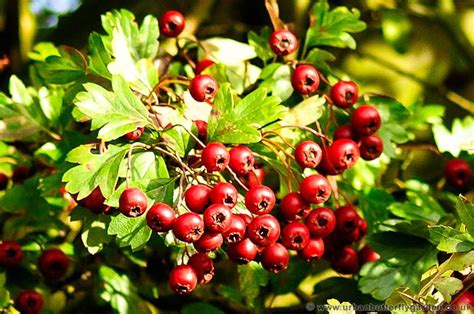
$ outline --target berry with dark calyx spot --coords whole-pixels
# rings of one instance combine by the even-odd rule
[[[300,193],[296,192],[292,192],[284,196],[281,201],[279,207],[279,213],[285,220],[290,221],[294,221],[304,219],[308,214],[310,210],[310,205],[305,201],[301,197]]]
[[[355,133],[359,136],[367,136],[373,134],[380,128],[381,124],[381,118],[379,113],[377,109],[370,105],[363,105],[359,107],[352,113],[351,120],[352,127]]]
[[[39,258],[38,263],[38,267],[40,271],[45,278],[49,280],[57,280],[65,276],[68,270],[70,263],[70,259],[66,256],[62,250],[56,248],[48,249],[43,251]]]
[[[201,159],[203,164],[209,172],[218,171],[222,171],[228,166],[229,162],[230,155],[225,146],[221,143],[212,142],[207,144],[202,153]]]
[[[306,225],[300,222],[291,222],[284,227],[281,232],[281,242],[287,249],[292,250],[299,250],[303,248],[308,244],[310,237],[310,233]]]
[[[202,218],[198,214],[189,212],[191,213],[186,213],[178,216],[173,224],[173,233],[177,239],[188,243],[192,243],[196,241],[201,237],[204,232],[204,223]]]
[[[176,37],[183,31],[185,24],[185,18],[180,12],[176,11],[168,11],[162,15],[159,20],[160,32],[163,36],[168,37]]]
[[[146,211],[147,207],[147,198],[144,192],[137,188],[126,188],[122,193],[119,200],[119,208],[122,214],[128,217],[137,217],[142,215]]]
[[[194,71],[196,75],[201,74],[201,72],[202,72],[209,67],[215,64],[216,63],[211,60],[207,59],[203,59],[197,63],[195,68]]]
[[[0,265],[7,268],[11,268],[16,267],[22,262],[24,255],[22,248],[17,242],[13,241],[3,241],[0,245]]]
[[[224,205],[230,208],[232,208],[237,204],[238,192],[234,185],[230,183],[224,182],[218,182],[211,190],[210,195],[210,199],[212,204],[219,204]]]
[[[215,251],[219,249],[222,245],[223,243],[223,237],[221,233],[205,232],[204,233],[197,241],[193,243],[193,245],[198,252],[206,253]]]
[[[194,122],[197,129],[198,135],[198,139],[200,139],[202,141],[206,141],[207,137],[207,124],[205,121],[201,120],[195,120]]]
[[[26,314],[36,314],[40,313],[44,305],[44,301],[41,294],[33,290],[24,290],[18,295],[15,301],[15,308],[21,312],[19,313]]]
[[[303,199],[311,203],[318,204],[326,202],[329,198],[331,194],[331,188],[327,179],[323,176],[319,174],[314,174],[309,176],[302,180],[300,184],[300,193]]]
[[[246,194],[245,197],[245,206],[251,213],[259,215],[267,214],[272,211],[274,207],[276,202],[276,198],[274,193],[270,187],[262,185],[252,187]]]
[[[331,259],[331,267],[338,272],[342,274],[353,274],[357,272],[359,268],[358,256],[355,250],[350,247],[347,246],[335,251]]]
[[[336,175],[340,174],[345,170],[343,169],[336,169],[332,163],[329,157],[328,151],[329,147],[325,148],[323,148],[322,153],[322,158],[320,163],[317,168],[318,172],[325,175]]]
[[[367,160],[373,160],[377,158],[382,154],[383,150],[383,141],[378,135],[374,134],[369,136],[364,137],[361,139],[360,150],[360,155],[362,159]]]
[[[276,30],[270,35],[269,39],[269,43],[270,47],[275,54],[279,56],[285,56],[294,52],[295,52],[298,47],[298,41],[295,35],[291,32],[287,30],[282,29]]]
[[[180,265],[173,268],[170,273],[169,278],[169,285],[172,290],[176,293],[180,295],[185,295],[191,293],[197,285],[198,279],[197,274],[193,267],[189,265]]]
[[[200,102],[209,101],[213,99],[217,93],[218,87],[217,81],[212,77],[208,75],[204,75],[200,74],[192,79],[189,87],[189,91],[194,100]]]
[[[244,220],[246,225],[248,226],[251,222],[253,219],[250,215],[241,213],[239,214],[234,214],[240,217]]]
[[[255,259],[258,253],[258,249],[257,245],[253,243],[250,239],[247,238],[237,243],[230,244],[227,249],[227,253],[230,260],[238,264],[246,264]]]
[[[327,236],[333,232],[336,226],[336,217],[332,210],[328,208],[324,207],[313,209],[306,218],[305,223],[309,230],[312,237],[318,238],[322,238]]]
[[[79,202],[80,205],[91,210],[92,212],[97,213],[105,213],[109,211],[110,207],[110,206],[104,204],[105,200],[105,199],[101,191],[99,186],[98,185],[88,196],[81,200]]]
[[[259,246],[267,246],[276,242],[280,235],[280,225],[277,219],[273,216],[269,214],[265,214],[267,215],[258,216],[252,220],[252,222],[248,225],[247,234],[249,239],[254,243]]]
[[[263,184],[265,177],[265,172],[262,166],[259,168],[255,168],[252,170],[247,174],[240,177],[240,179],[244,185],[248,188],[254,187],[254,186]]]
[[[203,218],[206,229],[212,232],[216,232],[221,233],[226,231],[230,228],[232,215],[230,208],[224,205],[220,204],[213,204],[204,211]]]
[[[232,215],[231,219],[231,223],[230,226],[228,230],[222,233],[222,235],[227,243],[234,243],[242,241],[245,238],[247,225],[244,219],[238,215]]]
[[[335,106],[345,109],[348,108],[358,101],[358,90],[357,86],[354,82],[350,81],[340,81],[331,88],[330,93],[330,98]]]
[[[197,275],[198,283],[201,284],[206,284],[210,282],[214,276],[214,264],[211,258],[209,258],[206,254],[202,253],[196,253],[188,259],[188,264],[194,269]]]
[[[203,213],[205,209],[209,206],[210,202],[210,198],[211,188],[205,185],[201,184],[197,184],[192,186],[185,191],[184,196],[186,205],[190,211],[197,213]]]
[[[232,170],[238,175],[244,175],[249,173],[254,167],[255,159],[251,150],[245,146],[241,145],[231,149],[229,153],[230,157],[229,165]]]
[[[0,191],[3,190],[5,190],[8,185],[9,178],[4,173],[0,173]]]
[[[147,212],[146,217],[147,225],[155,232],[166,232],[172,229],[174,221],[175,221],[176,217],[174,210],[168,204],[158,202],[151,207]]]
[[[289,253],[287,249],[283,245],[279,243],[274,243],[264,248],[261,257],[261,261],[263,268],[272,273],[277,273],[287,268],[289,261]]]
[[[320,146],[316,143],[312,141],[304,141],[299,143],[295,150],[295,159],[298,164],[303,168],[316,168],[320,162],[322,157],[322,150]]]
[[[356,143],[352,140],[348,139],[339,139],[334,141],[328,149],[328,157],[335,170],[339,172],[353,167],[359,158],[360,156],[359,148]]]
[[[333,140],[342,139],[349,139],[353,140],[355,139],[355,135],[351,125],[349,124],[344,124],[346,125],[342,125],[335,130],[333,136]]]
[[[320,259],[324,254],[325,249],[324,242],[321,238],[310,238],[307,245],[305,247],[298,251],[298,256],[303,260],[308,262]]]
[[[12,176],[12,181],[15,183],[21,183],[31,176],[31,170],[29,167],[25,166],[17,166],[14,170]]]
[[[448,183],[452,186],[460,190],[467,189],[469,186],[472,174],[472,170],[469,164],[464,160],[459,158],[455,158],[447,161],[445,165],[444,171],[444,175]]]
[[[376,261],[380,259],[380,255],[373,250],[369,245],[365,245],[362,249],[359,250],[358,254],[358,258],[361,265],[366,264],[364,263]]]
[[[142,136],[144,132],[144,128],[142,127],[140,127],[135,130],[126,134],[125,133],[125,138],[131,141],[133,141],[137,140]]]
[[[336,228],[340,233],[344,234],[348,234],[352,232],[357,229],[358,229],[359,225],[360,216],[358,214],[352,206],[342,206],[337,209],[334,213],[336,220]]]
[[[314,93],[318,89],[320,82],[319,73],[313,65],[304,64],[296,67],[296,68],[291,77],[291,82],[293,87],[295,91],[302,95],[308,95]]]

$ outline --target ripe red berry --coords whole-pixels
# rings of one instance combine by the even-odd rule
[[[298,41],[295,35],[291,32],[287,30],[282,29],[276,30],[270,35],[269,39],[269,43],[270,47],[275,54],[279,56],[284,56],[292,53],[296,51],[298,47]]]
[[[234,185],[226,182],[218,182],[211,190],[210,195],[210,199],[212,204],[219,204],[224,205],[232,209],[237,203],[238,196],[238,192]]]
[[[306,218],[305,223],[309,230],[312,236],[318,238],[322,238],[327,236],[333,232],[336,226],[336,217],[332,210],[328,208],[324,207],[319,208],[315,209],[311,212],[309,214]]]
[[[39,258],[38,263],[38,267],[40,271],[46,279],[51,280],[56,280],[61,278],[66,275],[70,263],[70,259],[66,256],[62,250],[56,248],[48,249],[43,251]]]
[[[295,159],[298,164],[303,168],[307,167],[308,168],[316,168],[320,162],[322,157],[322,150],[320,146],[316,143],[312,141],[303,141],[296,147],[295,152]]]
[[[330,93],[330,97],[334,105],[338,107],[343,109],[348,108],[358,101],[358,90],[357,86],[354,82],[350,81],[340,81],[334,85],[331,89]]]
[[[255,161],[252,151],[246,146],[241,145],[231,149],[229,153],[230,157],[229,165],[232,170],[238,175],[244,175],[248,173],[253,169]]]
[[[202,72],[209,67],[215,64],[216,63],[211,60],[207,59],[204,59],[197,63],[195,68],[194,71],[196,75],[201,74],[201,72]]]
[[[259,215],[267,214],[272,211],[274,207],[276,202],[276,198],[274,193],[270,187],[262,185],[252,187],[246,194],[245,197],[245,204],[247,208],[251,213]]]
[[[246,225],[248,226],[252,221],[253,219],[250,215],[246,214],[242,214],[243,213],[239,214],[234,214],[240,217],[244,220]]]
[[[83,199],[79,201],[79,204],[84,207],[90,209],[92,212],[97,213],[106,213],[110,208],[109,206],[104,204],[105,200],[105,199],[101,191],[99,186],[98,185],[89,195]]]
[[[269,214],[259,216],[253,219],[251,223],[248,226],[248,236],[251,241],[257,245],[262,246],[267,246],[271,244],[276,242],[280,235],[280,225],[277,219],[273,216]]]
[[[221,204],[213,204],[204,211],[203,218],[206,229],[212,232],[216,232],[220,233],[224,232],[230,228],[232,214],[229,207]]]
[[[222,245],[223,243],[223,237],[221,233],[205,232],[204,233],[197,241],[193,243],[193,245],[198,252],[206,253],[215,251],[219,249]]]
[[[198,184],[192,186],[184,192],[184,197],[186,205],[190,211],[197,213],[203,213],[210,203],[210,198],[211,188],[205,185]]]
[[[362,265],[368,262],[376,261],[380,259],[380,255],[373,250],[369,245],[365,245],[358,253],[358,258],[361,265]]]
[[[324,254],[325,247],[324,246],[324,241],[320,238],[311,238],[306,246],[302,249],[298,251],[298,256],[302,259],[307,262],[316,260],[322,257]]]
[[[254,187],[254,186],[263,184],[265,177],[265,173],[264,169],[262,167],[258,168],[255,168],[252,170],[247,174],[241,177],[240,176],[240,180],[244,183],[245,186],[249,188]]]
[[[463,308],[468,310],[469,313],[469,309],[473,307],[474,305],[474,292],[469,290],[467,290],[455,298],[452,302],[452,304],[457,306],[460,313],[461,312],[465,312],[465,310],[460,311]]]
[[[214,98],[217,93],[218,87],[217,81],[212,77],[208,75],[204,75],[200,74],[192,79],[189,87],[189,91],[194,100],[201,102],[208,101]]]
[[[334,252],[334,254],[331,260],[331,265],[333,269],[340,273],[345,274],[353,274],[357,272],[359,268],[358,257],[356,251],[350,247],[346,246]]]
[[[8,185],[8,175],[7,177],[4,173],[0,173],[0,191],[6,189],[6,188]]]
[[[368,226],[367,225],[367,221],[364,219],[360,217],[358,223],[358,228],[360,235],[360,237],[364,237],[367,233]]]
[[[223,236],[225,240],[229,243],[236,243],[241,241],[245,238],[247,225],[246,224],[245,219],[238,215],[232,215],[231,220],[230,226],[228,230],[222,233]]]
[[[322,152],[322,158],[317,168],[318,172],[325,175],[336,175],[340,174],[345,170],[343,169],[336,169],[332,163],[329,157],[329,147],[325,149],[323,147]]]
[[[300,184],[300,192],[303,199],[311,203],[318,204],[326,202],[329,198],[331,194],[331,188],[327,179],[323,176],[319,174],[314,174],[305,178]]]
[[[220,143],[212,142],[207,144],[202,153],[201,159],[203,164],[209,172],[218,171],[222,171],[228,166],[230,157],[229,153],[224,145]]]
[[[360,216],[358,214],[352,206],[342,206],[337,209],[334,213],[336,218],[336,227],[339,232],[344,234],[348,234],[352,232],[357,229],[358,229],[359,225]]]
[[[303,248],[308,244],[310,237],[310,233],[306,225],[300,222],[291,222],[285,226],[282,230],[281,235],[281,241],[284,246],[288,249],[293,250],[299,250]]]
[[[198,138],[202,141],[206,141],[207,137],[207,124],[205,121],[201,120],[195,120],[194,122],[198,132]]]
[[[353,167],[359,158],[360,154],[359,149],[357,145],[353,140],[347,139],[339,139],[334,141],[328,149],[328,158],[334,168],[337,172],[346,170]]]
[[[158,202],[151,207],[148,211],[146,217],[147,224],[153,231],[158,232],[165,232],[171,230],[176,217],[174,210],[168,204]]]
[[[355,135],[352,129],[352,126],[348,124],[344,124],[346,125],[342,125],[336,129],[333,135],[333,139],[335,140],[340,139],[349,139],[353,140],[355,139]]]
[[[189,265],[180,265],[173,268],[170,273],[169,278],[169,285],[172,290],[176,293],[180,295],[185,295],[191,293],[197,285],[198,279],[197,274],[193,267]]]
[[[458,158],[452,159],[447,161],[445,165],[444,172],[445,177],[447,182],[454,187],[460,189],[467,189],[469,186],[472,174],[472,170],[469,164],[465,160]]]
[[[137,217],[142,215],[146,211],[147,207],[147,198],[144,192],[137,188],[126,188],[122,193],[119,200],[119,208],[122,214],[128,217]]]
[[[312,65],[304,64],[298,66],[293,73],[291,78],[291,82],[293,87],[295,91],[302,95],[306,95],[314,93],[318,88],[320,83],[319,72]]]
[[[275,243],[266,247],[263,251],[261,257],[261,261],[263,268],[270,272],[277,273],[287,268],[289,261],[289,253],[287,249],[283,245],[279,243]]]
[[[140,127],[135,130],[126,134],[125,133],[125,138],[131,141],[134,141],[138,139],[142,136],[144,132],[144,128],[142,127]]]
[[[184,17],[180,12],[176,11],[168,11],[161,16],[159,21],[160,29],[161,34],[166,37],[177,37],[183,30],[185,25],[185,21]]]
[[[214,264],[211,258],[209,258],[206,254],[202,253],[197,253],[189,258],[188,264],[195,270],[199,284],[206,284],[210,282],[214,276]]]
[[[176,238],[180,240],[188,243],[192,243],[196,241],[201,237],[204,232],[204,222],[198,214],[190,212],[191,213],[186,213],[181,215],[177,217],[173,225],[173,232]]]
[[[370,105],[362,105],[353,112],[351,117],[352,127],[355,133],[360,136],[367,136],[372,134],[376,132],[380,128],[381,124],[381,118],[379,113],[377,109]]]
[[[13,241],[3,241],[0,245],[0,265],[7,268],[11,268],[15,267],[19,265],[23,259],[24,255],[22,248],[17,242]]]
[[[285,220],[290,221],[294,221],[304,219],[308,214],[310,209],[310,205],[305,201],[301,197],[300,193],[296,192],[292,192],[284,196],[280,203],[279,208],[279,212]]]
[[[246,264],[255,259],[258,253],[258,247],[249,239],[247,238],[237,243],[230,244],[227,249],[227,253],[230,260],[238,264]]]
[[[360,155],[362,159],[367,160],[373,160],[377,158],[382,154],[383,150],[383,141],[378,135],[374,134],[369,136],[364,137],[361,139],[360,150]]]
[[[21,312],[19,313],[26,314],[36,314],[40,313],[43,307],[44,303],[43,298],[41,294],[33,290],[23,290],[17,297],[15,301],[15,308]]]

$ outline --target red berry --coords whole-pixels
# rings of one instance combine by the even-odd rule
[[[308,168],[315,168],[320,163],[322,156],[322,151],[320,146],[316,143],[312,141],[303,141],[296,147],[295,154],[295,159],[298,164],[303,168],[307,167]]]
[[[240,178],[244,185],[249,188],[254,187],[254,186],[263,184],[265,177],[265,172],[263,168],[255,168],[252,170],[247,174],[241,177]]]
[[[212,232],[217,232],[221,233],[227,231],[230,227],[232,214],[230,210],[227,206],[220,204],[213,204],[204,211],[203,218],[206,229]]]
[[[291,192],[286,195],[281,201],[279,207],[279,212],[285,220],[290,221],[294,221],[304,219],[308,214],[310,209],[310,205],[305,201],[301,197],[300,193],[296,192]]]
[[[223,237],[221,233],[219,233],[205,232],[197,241],[193,243],[195,249],[199,252],[205,253],[212,252],[217,250],[222,246],[223,242]]]
[[[180,240],[188,243],[192,243],[196,241],[201,237],[204,232],[204,222],[198,214],[189,212],[191,213],[186,213],[181,215],[177,217],[173,225],[173,232],[176,238]]]
[[[23,259],[24,255],[22,248],[17,242],[13,241],[3,241],[0,245],[0,265],[7,268],[11,268],[15,267],[19,265]]]
[[[205,121],[201,120],[197,120],[193,122],[195,123],[198,133],[198,137],[201,141],[205,141],[207,138],[207,124]]]
[[[7,177],[4,173],[0,173],[0,191],[3,190],[5,190],[8,185],[8,179],[9,181],[8,175]]]
[[[180,12],[176,11],[168,11],[161,16],[159,21],[160,29],[160,33],[166,37],[177,37],[183,30],[185,25],[185,21],[184,16]]]
[[[230,158],[229,165],[232,170],[238,175],[244,175],[250,172],[254,168],[255,159],[252,152],[248,147],[240,145],[231,149],[229,153],[230,153]]]
[[[246,264],[255,259],[258,253],[258,247],[249,239],[247,238],[237,243],[234,243],[228,246],[227,251],[230,260],[238,264]]]
[[[234,185],[226,182],[218,182],[212,189],[210,193],[210,199],[212,204],[219,204],[224,205],[230,208],[232,208],[237,204],[238,192]]]
[[[366,220],[362,218],[359,218],[358,224],[358,228],[360,235],[360,237],[364,237],[367,233],[367,230],[368,228]]]
[[[43,298],[41,294],[33,290],[25,290],[20,293],[17,297],[15,301],[15,308],[21,312],[19,313],[26,314],[36,314],[40,313],[43,307],[44,303]]]
[[[267,215],[258,216],[252,220],[252,221],[248,226],[248,235],[249,239],[257,245],[262,246],[267,246],[271,244],[276,242],[280,235],[280,225],[277,219],[273,216],[269,214],[265,214]]]
[[[330,93],[330,97],[334,105],[340,108],[344,109],[349,107],[356,103],[358,99],[358,90],[357,86],[354,82],[350,81],[340,81],[334,85],[331,89]]]
[[[340,174],[345,170],[343,169],[336,169],[330,160],[328,152],[330,150],[327,148],[322,150],[322,158],[320,163],[317,168],[318,172],[325,175],[336,175]]]
[[[336,129],[333,135],[333,139],[335,140],[340,139],[349,139],[353,140],[355,139],[355,135],[352,129],[352,126],[348,124],[346,124],[341,126]]]
[[[316,209],[309,213],[309,214],[306,218],[305,223],[309,230],[312,236],[318,238],[322,238],[327,236],[333,232],[336,226],[336,217],[331,209],[325,207],[321,207]]]
[[[289,253],[287,249],[283,245],[279,243],[275,243],[265,247],[262,253],[261,261],[263,268],[270,272],[277,273],[287,268],[289,261]]]
[[[305,178],[300,184],[300,192],[303,199],[311,203],[318,204],[326,202],[329,198],[331,194],[331,188],[328,181],[324,176],[318,174],[314,174]]]
[[[447,161],[445,165],[444,172],[445,177],[447,182],[454,187],[460,189],[467,189],[469,186],[472,174],[472,170],[469,164],[465,160],[458,158],[452,159]]]
[[[292,53],[296,51],[298,47],[298,41],[295,35],[291,32],[287,30],[281,29],[275,31],[270,35],[269,39],[269,43],[270,47],[275,54],[279,56],[285,56]]]
[[[216,80],[212,77],[208,75],[202,75],[200,74],[192,79],[189,87],[189,91],[191,95],[196,101],[201,102],[208,101],[214,98],[217,93],[218,85]]]
[[[229,243],[234,243],[242,241],[245,237],[246,233],[246,227],[247,227],[246,223],[244,219],[238,215],[232,215],[231,219],[231,223],[229,229],[221,234],[223,235],[223,236],[225,240]]]
[[[334,168],[337,172],[346,170],[353,167],[357,161],[360,155],[359,149],[357,145],[353,140],[347,139],[339,139],[334,141],[328,149],[328,158]]]
[[[274,193],[270,187],[262,185],[252,187],[246,194],[245,197],[245,204],[247,208],[251,213],[259,215],[267,214],[272,211],[274,207],[276,202],[276,198]]]
[[[324,245],[324,241],[320,238],[311,238],[306,246],[302,249],[298,251],[298,256],[305,261],[310,262],[308,261],[313,261],[321,258],[324,254],[325,247]]]
[[[359,268],[358,258],[357,254],[355,250],[351,248],[346,246],[334,252],[334,254],[331,261],[331,265],[333,269],[340,273],[345,274],[353,274],[357,272]]]
[[[246,225],[248,225],[252,222],[253,218],[250,215],[246,214],[234,214],[240,217],[244,220]]]
[[[362,159],[367,160],[373,160],[377,158],[382,154],[383,150],[383,141],[378,135],[374,134],[369,136],[364,137],[361,139],[360,150],[360,155]]]
[[[204,59],[197,63],[194,71],[196,75],[201,74],[201,72],[202,72],[209,67],[215,64],[212,60],[206,59]]]
[[[353,129],[356,134],[360,136],[367,136],[372,134],[376,132],[380,128],[381,124],[381,118],[379,113],[377,109],[370,105],[362,105],[356,109],[352,114],[351,120]]]
[[[197,253],[189,258],[188,264],[195,270],[199,284],[206,284],[210,282],[214,276],[214,264],[211,258],[209,258],[206,254],[202,253]]]
[[[142,215],[146,211],[147,207],[147,198],[144,192],[137,188],[126,188],[122,193],[119,200],[119,208],[122,214],[128,217],[137,217]]]
[[[365,245],[359,252],[358,254],[358,258],[360,262],[361,265],[366,264],[364,263],[376,261],[380,259],[380,255],[373,250],[369,245]]]
[[[302,95],[306,95],[314,93],[318,88],[320,83],[319,72],[311,65],[303,64],[305,65],[299,65],[295,70],[292,75],[291,80],[292,85],[295,91]]]
[[[203,164],[209,172],[218,171],[222,171],[228,166],[230,157],[229,153],[224,145],[220,143],[211,142],[207,144],[202,153],[201,159]]]
[[[97,186],[88,196],[81,200],[79,202],[80,205],[91,210],[92,212],[97,213],[106,213],[110,208],[109,206],[104,204],[105,200],[105,199],[101,191],[99,186]]]
[[[38,267],[40,271],[46,279],[52,280],[56,280],[61,278],[66,275],[70,264],[70,260],[61,249],[54,248],[43,251],[38,261]]]
[[[193,267],[189,265],[181,265],[174,267],[170,273],[169,278],[169,284],[171,289],[175,292],[180,295],[185,295],[190,293],[193,291],[197,284],[198,279],[197,274]]]
[[[474,292],[469,290],[467,290],[460,295],[456,297],[454,301],[452,301],[452,304],[458,306],[457,310],[459,310],[463,309],[461,307],[468,310],[467,313],[474,305]],[[471,306],[469,308],[465,307],[467,306]],[[465,310],[461,311],[464,312],[464,311]]]
[[[125,138],[131,141],[134,141],[138,139],[143,135],[144,129],[143,127],[140,127],[135,130],[126,134],[125,133]]]
[[[151,207],[148,211],[146,217],[147,224],[153,231],[158,232],[165,232],[171,230],[176,217],[174,210],[169,205],[162,203],[158,202]]]
[[[285,226],[282,230],[281,235],[281,241],[284,246],[288,249],[293,250],[300,250],[308,244],[310,238],[310,234],[308,229],[304,223],[298,222],[291,222]]]
[[[196,184],[198,185],[191,186],[184,194],[185,201],[186,205],[190,211],[197,213],[203,213],[210,203],[210,196],[211,190],[208,186],[200,184]]]
[[[336,228],[340,233],[344,234],[348,234],[354,231],[354,230],[358,230],[360,217],[352,206],[342,206],[337,209],[334,213],[336,218]]]

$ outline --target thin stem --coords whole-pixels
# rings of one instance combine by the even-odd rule
[[[137,143],[132,143],[129,148],[127,154],[127,166],[125,180],[126,178],[126,187],[129,188],[130,186],[131,175],[132,163],[132,157],[133,149],[138,147],[146,149],[150,148],[150,146],[139,142],[135,142]]]
[[[280,134],[276,132],[272,131],[266,131],[263,137],[268,134],[272,134],[277,136],[288,146],[292,149],[295,150],[295,146],[290,143],[287,139]]]
[[[230,172],[232,176],[245,191],[249,191],[249,190],[245,184],[239,179],[237,175],[230,167],[231,166],[227,166],[226,169]]]
[[[403,150],[428,150],[433,152],[437,155],[443,158],[445,158],[442,154],[437,148],[437,147],[431,144],[399,144],[398,147]]]
[[[322,132],[318,132],[310,128],[305,126],[291,125],[282,125],[284,126],[280,126],[272,130],[274,131],[285,128],[295,128],[299,129],[304,130],[311,133],[317,137],[323,138],[327,138],[326,137]]]

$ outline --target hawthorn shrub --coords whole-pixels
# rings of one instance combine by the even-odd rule
[[[179,11],[168,11],[158,20],[149,14],[139,25],[130,11],[118,10],[102,15],[103,32],[90,34],[87,53],[70,47],[39,43],[31,54],[30,87],[12,75],[8,94],[0,93],[0,203],[3,241],[0,245],[0,304],[8,312],[36,313],[81,312],[155,313],[158,309],[184,312],[201,311],[206,313],[271,311],[276,296],[294,294],[299,300],[289,310],[313,310],[315,304],[339,303],[433,306],[473,304],[471,267],[474,262],[474,207],[465,196],[472,186],[468,153],[446,149],[442,139],[454,137],[442,124],[443,106],[421,105],[415,113],[391,97],[359,90],[358,84],[331,67],[333,49],[356,49],[352,34],[366,29],[358,10],[345,7],[330,8],[326,0],[320,0],[310,9],[310,26],[300,39],[278,16],[278,8],[271,1],[267,6],[273,26],[248,34],[248,44],[223,37],[201,39],[181,36],[187,20]],[[438,157],[445,163],[444,177],[435,185],[398,176],[396,169],[402,167],[403,143],[416,140],[417,129],[437,128]],[[165,40],[173,45],[159,46]],[[469,116],[461,123],[470,124]]]

